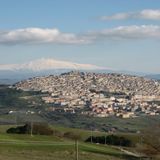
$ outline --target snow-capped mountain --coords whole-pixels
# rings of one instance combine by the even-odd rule
[[[53,59],[47,59],[41,58],[43,59],[40,59],[26,63],[20,64],[0,64],[0,71],[6,71],[4,70],[13,71],[17,71],[24,70],[38,72],[48,70],[60,69],[64,69],[81,70],[93,70],[104,69],[106,68],[95,66],[97,65],[87,64],[83,64],[71,62],[66,61],[62,61]]]
[[[53,74],[59,74],[67,72],[74,70],[85,71],[97,71],[106,70],[105,68],[90,64],[83,64],[66,61],[62,61],[53,59],[48,59],[43,58],[29,62],[20,64],[0,64],[0,84],[4,83],[5,81],[5,84],[11,84],[19,81],[22,80],[37,76],[45,76]]]
[[[67,61],[63,61],[52,59],[48,59],[42,58],[37,60],[36,60],[25,63],[19,64],[0,64],[0,84],[4,83],[8,84],[12,84],[21,80],[22,80],[38,76],[43,76],[54,75],[72,71],[74,70],[91,72],[100,73],[121,73],[134,75],[138,75],[142,76],[147,74],[138,73],[129,71],[124,71],[109,69],[104,67],[100,67],[95,65],[90,64],[86,64],[76,63]]]

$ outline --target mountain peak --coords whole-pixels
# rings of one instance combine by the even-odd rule
[[[82,70],[94,70],[105,69],[105,68],[90,64],[85,64],[77,63],[66,61],[62,61],[54,59],[46,58],[42,58],[40,59],[39,59],[25,63],[21,64],[4,64],[6,65],[1,64],[0,66],[0,70],[23,70],[40,71],[48,70],[59,69],[65,69]]]

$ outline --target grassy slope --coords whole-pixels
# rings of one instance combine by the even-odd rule
[[[9,126],[0,126],[0,159],[11,160],[31,160],[29,159],[38,160],[63,160],[65,157],[65,160],[70,160],[75,159],[75,154],[74,150],[75,148],[74,141],[63,139],[53,136],[39,136],[37,135],[32,137],[29,135],[6,134],[5,131]],[[79,142],[79,159],[82,160],[112,160],[131,159],[131,157],[127,156],[118,150],[112,148],[108,146],[98,145],[92,144],[88,144],[81,142]],[[72,131],[77,132],[81,132],[81,133],[85,138],[85,136],[90,133],[87,131],[72,129]],[[57,127],[56,128],[58,129],[65,132],[69,130],[69,128]]]

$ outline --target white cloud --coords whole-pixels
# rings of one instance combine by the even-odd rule
[[[7,31],[0,31],[0,44],[25,44],[42,43],[50,43],[67,44],[82,44],[89,43],[89,40],[86,38],[88,37],[78,36],[72,33],[63,33],[61,32],[57,29],[50,29],[32,28],[26,28],[24,29],[19,29]]]
[[[129,18],[130,16],[130,14],[128,13],[119,13],[109,16],[104,16],[100,17],[100,19],[105,21],[106,20],[124,20]]]
[[[156,20],[160,20],[160,10],[153,10],[149,9],[147,10],[143,10],[136,16],[143,19]]]
[[[160,10],[147,9],[137,12],[120,13],[118,13],[111,15],[103,16],[99,18],[104,21],[111,20],[118,20],[133,19],[140,19],[155,20],[160,20]]]
[[[152,25],[143,25],[139,26],[133,25],[131,26],[121,26],[114,28],[102,30],[103,31],[91,32],[90,31],[89,36],[92,36],[92,40],[94,38],[95,40],[104,39],[110,40],[114,40],[131,39],[129,40],[136,39],[160,39],[160,26]]]
[[[47,43],[54,44],[85,44],[92,43],[98,40],[106,39],[111,40],[128,39],[132,40],[133,39],[160,39],[160,26],[154,25],[142,25],[140,26],[134,25],[130,26],[121,26],[113,28],[97,31],[93,31],[91,32],[78,35],[70,33],[63,33],[56,29],[51,29],[31,28],[21,29],[6,31],[0,31],[0,45],[7,45],[26,44],[43,44]]]

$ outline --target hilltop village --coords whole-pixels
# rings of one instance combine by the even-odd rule
[[[113,73],[107,74],[88,73],[82,72],[73,71],[73,72],[66,73],[56,76],[52,75],[43,77],[37,77],[17,83],[14,87],[18,90],[29,91],[40,91],[46,94],[40,98],[47,104],[51,104],[47,111],[56,112],[63,112],[75,114],[77,112],[81,114],[86,115],[97,117],[101,117],[116,116],[120,117],[125,118],[135,117],[145,115],[160,115],[160,83],[157,81],[148,79],[141,77]]]

